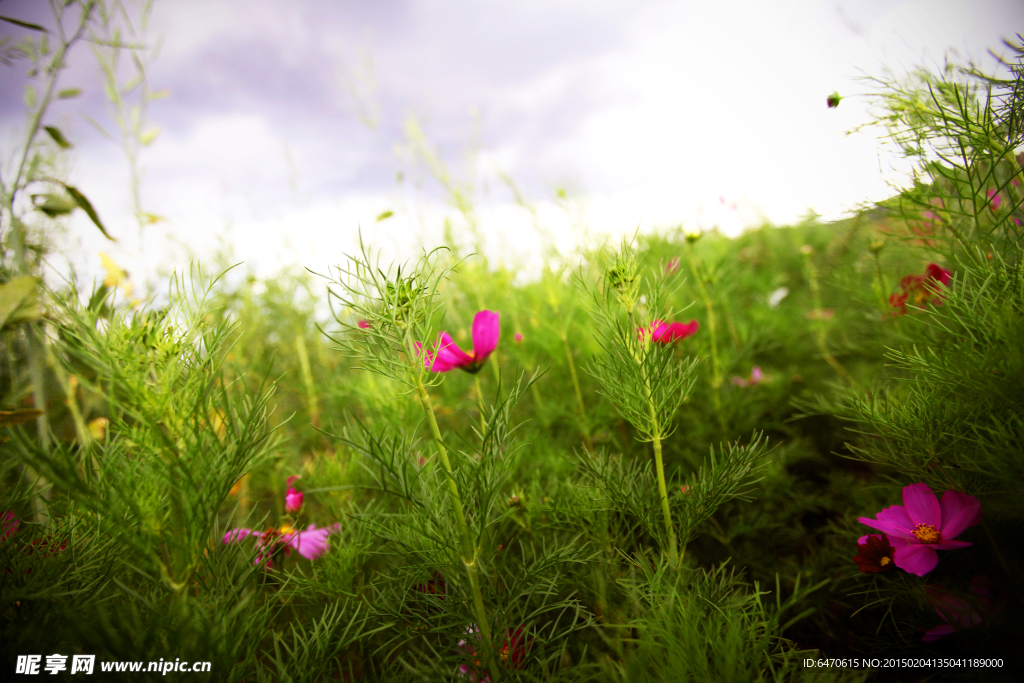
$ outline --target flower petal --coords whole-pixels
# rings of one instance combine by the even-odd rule
[[[935,550],[949,550],[965,548],[973,545],[973,543],[955,540],[948,541],[943,541],[934,544],[930,544]]]
[[[895,548],[893,559],[896,566],[910,573],[920,576],[924,576],[935,568],[938,562],[938,555],[931,545],[915,544]]]
[[[472,330],[474,357],[475,363],[482,363],[496,349],[500,336],[500,313],[495,311],[482,310],[475,315]]]
[[[967,528],[980,522],[981,504],[975,497],[953,490],[948,490],[941,497],[941,523],[940,532],[942,540],[952,540]]]
[[[234,529],[227,531],[223,538],[223,543],[227,544],[229,543],[238,542],[246,538],[250,535],[255,534],[259,535],[259,532],[250,529],[242,528]]]
[[[939,529],[941,525],[942,516],[939,502],[932,489],[922,482],[903,487],[903,500],[906,511],[913,525],[926,524]]]
[[[903,506],[895,505],[881,510],[876,516],[876,520],[864,517],[858,518],[859,522],[890,535],[905,537],[911,533],[914,525]]]
[[[447,332],[441,332],[435,353],[427,353],[425,357],[425,366],[433,372],[446,372],[464,365],[472,364],[473,358],[459,348]]]
[[[303,557],[310,560],[314,560],[322,556],[327,549],[327,541],[330,531],[327,527],[319,529],[311,524],[306,531],[297,532],[289,538],[287,544],[296,550]]]
[[[935,642],[948,635],[955,633],[954,627],[948,624],[944,624],[930,629],[925,632],[922,638],[922,642],[927,643]]]

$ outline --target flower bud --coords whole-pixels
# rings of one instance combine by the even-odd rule
[[[837,108],[842,98],[837,91],[827,97],[827,102],[828,108]]]
[[[886,245],[886,240],[881,239],[879,240],[875,240],[870,243],[868,248],[871,253],[877,255],[883,250]]]
[[[685,238],[688,244],[692,244],[699,240],[702,236],[702,232],[698,231],[687,231],[685,234]]]
[[[289,488],[285,498],[285,512],[288,514],[294,514],[299,512],[303,504],[304,493],[298,491],[293,488]]]

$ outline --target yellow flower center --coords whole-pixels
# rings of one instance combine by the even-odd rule
[[[880,566],[885,566],[889,564],[892,560],[887,556],[883,556],[880,560],[879,562]]]
[[[938,542],[940,538],[940,535],[938,531],[934,526],[926,524],[918,524],[913,531],[913,533],[922,544],[930,544]]]
[[[289,524],[285,523],[281,525],[280,530],[281,535],[291,533],[293,529],[293,527]]]

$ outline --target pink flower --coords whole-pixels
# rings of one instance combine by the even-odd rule
[[[664,272],[666,276],[671,274],[677,270],[679,263],[679,257],[674,257],[669,260],[665,267]],[[724,197],[723,200],[724,203]]]
[[[696,334],[699,328],[699,323],[695,319],[687,323],[676,322],[668,324],[661,320],[655,320],[646,328],[638,328],[638,338],[643,342],[649,333],[652,340],[662,344],[667,344],[687,338]]]
[[[732,383],[738,386],[749,387],[760,383],[765,380],[763,373],[759,366],[754,366],[750,378],[746,379],[739,377],[732,377]]]
[[[288,514],[295,514],[301,510],[303,503],[304,494],[296,489],[289,487],[285,497],[285,512]]]
[[[516,343],[522,343],[524,339],[524,335],[520,332],[516,332],[513,338]]]
[[[0,533],[0,541],[5,541],[17,533],[21,521],[17,519],[12,511],[6,511],[0,518],[2,522],[2,533]]]
[[[921,640],[926,643],[931,643],[959,630],[978,626],[984,620],[1002,609],[1003,604],[992,605],[992,589],[991,580],[984,576],[974,576],[971,580],[970,587],[971,597],[965,598],[955,595],[940,586],[931,585],[926,588],[927,601],[931,604],[940,618],[947,623],[928,629]]]
[[[900,283],[903,293],[890,295],[889,302],[891,306],[897,309],[896,315],[906,314],[906,305],[910,303],[920,307],[927,303],[939,306],[942,302],[942,296],[939,290],[940,285],[947,286],[951,278],[952,273],[934,263],[929,263],[923,275],[909,275],[902,278]]]
[[[475,314],[472,330],[474,349],[466,353],[458,347],[447,332],[442,332],[435,352],[426,352],[424,360],[425,366],[433,372],[447,372],[457,368],[473,374],[479,371],[496,348],[500,335],[499,312],[484,310]]]
[[[990,210],[995,211],[1000,207],[1002,200],[997,190],[989,190],[987,194],[990,202]]]
[[[360,329],[369,329],[371,326],[369,322],[368,321],[364,319],[360,319],[357,324]]]
[[[287,523],[279,528],[270,528],[262,532],[242,528],[229,530],[222,539],[225,544],[239,542],[252,535],[257,536],[256,543],[257,556],[254,560],[255,566],[263,563],[267,569],[271,569],[273,557],[283,550],[287,557],[293,549],[303,557],[312,561],[322,556],[327,551],[329,534],[340,532],[340,522],[330,527],[318,528],[311,524],[305,531],[296,531]]]
[[[979,523],[981,519],[981,506],[979,501],[972,496],[952,490],[946,491],[939,502],[930,488],[925,483],[918,483],[903,488],[903,506],[895,505],[882,510],[874,518],[858,517],[859,522],[883,532],[894,549],[893,560],[897,567],[919,576],[929,573],[938,563],[937,550],[949,550],[972,546],[969,542],[953,540],[964,530]]]

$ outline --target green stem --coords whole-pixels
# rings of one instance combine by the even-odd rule
[[[569,344],[567,335],[563,333],[561,336],[574,389],[577,401],[577,408],[579,415],[582,434],[586,448],[589,452],[593,452],[593,446],[583,398],[573,357],[572,350]]]
[[[485,408],[480,380],[478,374],[474,375],[475,391],[476,391],[480,423],[480,436],[482,443],[486,436],[487,426],[485,412]]]
[[[804,257],[814,308],[818,315],[816,322],[816,337],[817,345],[822,356],[841,378],[847,378],[847,371],[831,353],[826,346],[827,328],[827,322],[824,318],[824,314],[821,304],[820,288],[814,267],[811,261],[811,256],[809,252],[804,252]]]
[[[712,377],[711,382],[713,403],[720,428],[724,434],[727,430],[721,400],[720,391],[723,381],[717,346],[717,322],[715,313],[714,304],[707,290],[701,273],[693,253],[693,247],[691,244],[687,252],[690,266],[702,300],[706,308],[712,366]]]
[[[460,537],[461,557],[467,572],[473,601],[474,610],[489,663],[489,672],[493,681],[498,681],[497,659],[494,650],[489,618],[486,611],[480,586],[479,571],[476,552],[465,516],[459,488],[438,426],[429,395],[418,373],[415,377],[415,386],[418,398],[427,417],[434,443],[446,477]],[[410,360],[416,357],[407,339],[407,353]],[[414,372],[420,371],[415,367]]]
[[[669,542],[668,559],[670,566],[675,569],[678,565],[678,557],[677,540],[671,515],[664,468],[661,431],[649,378],[645,366],[637,354],[633,355],[639,365],[644,382],[650,417],[650,431],[654,451],[659,494],[666,533]],[[652,343],[647,339],[646,344]]]

